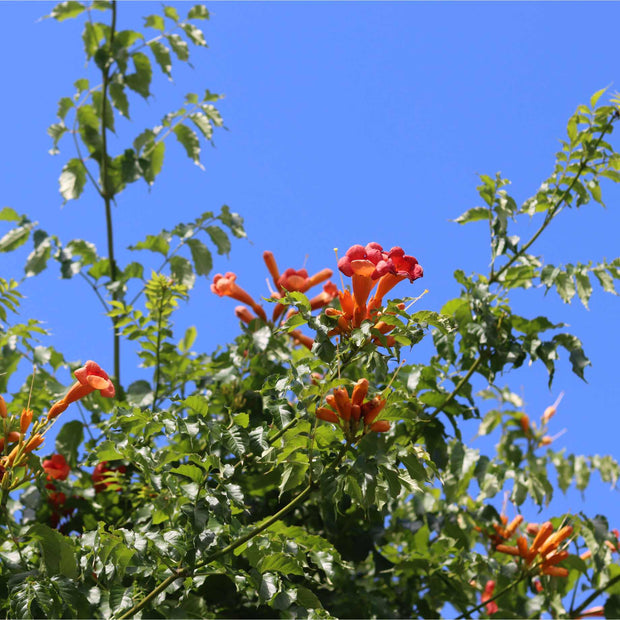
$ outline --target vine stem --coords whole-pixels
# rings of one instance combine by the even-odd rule
[[[159,299],[157,327],[156,352],[155,383],[155,388],[153,402],[153,411],[155,410],[159,396],[159,390],[161,370],[161,338],[163,314],[164,297],[168,291],[164,290]]]
[[[492,273],[489,279],[489,284],[495,283],[499,282],[499,277],[517,260],[525,253],[544,231],[555,217],[559,214],[564,207],[567,199],[586,167],[590,160],[586,157],[581,159],[578,171],[567,188],[558,201],[548,212],[542,224],[526,244],[495,273]],[[613,122],[620,118],[620,113],[615,112],[603,130],[594,144],[592,152],[596,153],[599,146],[605,135],[611,130]]]
[[[261,533],[282,518],[294,508],[305,500],[318,485],[318,481],[309,484],[289,503],[276,513],[251,530],[228,545],[212,553],[200,562],[196,563],[194,570],[202,568],[219,558],[233,551]],[[122,620],[133,616],[145,607],[150,601],[178,579],[188,575],[192,569],[188,567],[180,567],[150,592],[138,603],[117,619]],[[330,465],[326,471],[333,469],[339,464],[350,446],[347,442],[342,447],[337,457]]]
[[[481,609],[489,603],[494,601],[502,596],[513,588],[521,582],[526,576],[526,574],[522,574],[516,581],[512,582],[501,591],[485,601],[470,609],[465,611],[461,615],[457,616],[456,620],[461,620],[465,618],[470,618],[472,614]]]
[[[102,150],[100,167],[101,177],[101,194],[104,199],[106,223],[108,253],[110,265],[110,278],[112,285],[118,281],[118,272],[115,257],[111,205],[114,194],[109,187],[108,162],[107,133],[108,129],[106,119],[108,103],[107,98],[110,74],[110,67],[113,61],[110,57],[102,71],[102,98],[101,121]],[[119,387],[121,387],[120,350],[120,335],[117,329],[118,317],[114,316],[112,320],[113,326],[113,352],[114,376]],[[112,16],[110,30],[109,45],[110,55],[112,52],[116,28],[117,8],[117,0],[112,0]],[[114,289],[111,296],[115,302],[119,299],[118,290]]]
[[[444,400],[422,423],[426,423],[435,418],[455,397],[463,386],[472,376],[482,361],[482,357],[478,357],[472,364],[468,371],[458,382],[453,390]],[[411,438],[413,444],[419,437],[421,433],[417,431]]]
[[[569,618],[577,618],[585,609],[591,603],[606,590],[614,585],[620,581],[620,575],[616,575],[616,576],[612,578],[602,587],[596,590],[581,603],[576,609],[569,611]]]

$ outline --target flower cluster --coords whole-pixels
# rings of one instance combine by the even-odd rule
[[[353,245],[338,262],[338,267],[341,272],[352,279],[352,293],[348,290],[339,292],[340,310],[328,308],[325,313],[338,319],[337,326],[329,335],[345,334],[360,326],[365,319],[374,323],[375,328],[385,335],[395,327],[380,320],[381,314],[379,310],[383,303],[384,296],[397,284],[406,278],[411,282],[423,276],[423,270],[416,258],[405,254],[402,248],[394,247],[386,253],[378,243],[372,242],[365,246]],[[376,284],[377,288],[370,301],[369,297]],[[388,345],[392,343],[388,337]]]
[[[338,425],[343,431],[347,440],[353,442],[360,431],[362,436],[369,432],[387,432],[390,428],[390,423],[385,420],[375,421],[386,404],[386,400],[378,395],[370,400],[365,401],[368,391],[369,383],[367,379],[361,378],[355,385],[350,396],[346,387],[336,388],[332,394],[327,395],[326,400],[328,407],[319,407],[316,411],[317,418]]]
[[[516,547],[503,544],[499,544],[494,548],[499,552],[522,558],[527,567],[535,563],[542,574],[561,577],[568,577],[568,569],[556,565],[567,558],[569,554],[567,550],[558,550],[561,544],[573,534],[573,528],[569,525],[565,525],[555,532],[552,523],[548,521],[538,528],[529,528],[528,532],[535,535],[533,541],[529,546],[526,537],[518,535]]]
[[[45,488],[49,490],[48,501],[51,508],[50,525],[56,529],[63,517],[71,514],[73,508],[67,506],[67,496],[63,491],[59,491],[56,485],[57,481],[66,481],[71,471],[70,466],[63,455],[57,453],[42,461],[42,466],[47,478]],[[126,474],[126,465],[111,466],[105,461],[97,464],[90,476],[96,493],[101,493],[117,482],[118,474]],[[121,491],[120,486],[115,489]]]
[[[115,389],[107,374],[94,361],[87,361],[84,366],[76,370],[74,374],[77,380],[64,397],[51,406],[46,417],[33,423],[34,412],[28,408],[24,408],[19,416],[9,416],[5,400],[0,395],[0,417],[2,424],[0,439],[0,452],[4,452],[4,456],[0,457],[0,480],[5,489],[15,488],[25,481],[33,478],[34,474],[27,466],[28,455],[44,443],[44,433],[48,430],[51,421],[67,409],[70,404],[98,389],[103,397],[114,397]],[[52,469],[57,465],[64,467],[63,462],[58,458],[48,462],[46,473],[54,479],[65,479],[51,474]],[[12,475],[6,475],[8,470],[14,470],[20,467],[25,467],[24,474],[15,479]],[[26,439],[26,434],[30,428],[30,436]],[[64,472],[64,468],[58,471]]]
[[[338,289],[329,279],[334,272],[330,269],[324,269],[310,277],[305,269],[297,270],[288,268],[281,274],[272,252],[266,251],[262,255],[272,279],[275,290],[271,291],[271,299],[276,301],[283,298],[287,292],[298,292],[305,293],[313,287],[324,282],[323,291],[310,299],[310,305],[312,310],[320,309],[330,303],[338,294]],[[268,323],[267,316],[262,306],[246,291],[236,284],[237,275],[231,272],[224,274],[216,274],[211,285],[211,291],[220,297],[228,296],[246,305],[235,307],[235,313],[238,318],[247,324],[258,317]],[[295,330],[290,333],[293,340],[311,349],[313,340],[299,331]],[[282,320],[285,306],[281,304],[276,304],[269,322],[276,324]],[[288,317],[296,310],[289,310]]]

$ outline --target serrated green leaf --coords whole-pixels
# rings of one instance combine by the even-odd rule
[[[190,261],[183,257],[175,255],[170,260],[170,267],[171,275],[174,281],[185,286],[189,289],[193,288],[196,277],[192,268]]]
[[[203,396],[197,395],[192,395],[182,401],[184,405],[202,415],[207,415],[209,408],[209,403],[208,399]]]
[[[144,26],[147,27],[153,28],[162,32],[165,30],[165,25],[164,18],[157,14],[153,14],[148,16],[144,18]]]
[[[136,380],[127,388],[126,397],[128,402],[133,405],[140,407],[147,407],[153,404],[153,391],[149,382],[145,380]]]
[[[113,106],[118,110],[120,114],[129,119],[129,103],[125,92],[125,88],[124,84],[114,82],[110,84],[109,89],[110,96]]]
[[[304,573],[302,568],[298,562],[294,558],[283,553],[273,553],[262,557],[257,566],[257,570],[261,573],[268,572],[279,572],[286,575],[290,574],[303,576]]]
[[[60,22],[72,18],[79,16],[86,8],[83,4],[74,0],[68,0],[55,6],[50,15],[53,18]]]
[[[489,221],[490,216],[491,212],[488,208],[484,207],[475,207],[468,210],[454,220],[453,221],[460,224],[464,224],[468,223],[482,220]]]
[[[174,7],[170,6],[164,6],[163,8],[165,16],[170,19],[172,19],[175,23],[179,21],[179,17],[178,13]]]
[[[146,240],[139,242],[134,246],[130,246],[130,250],[140,250],[144,249],[160,253],[165,256],[167,256],[169,251],[169,240],[167,235],[162,233],[158,235],[147,235]]]
[[[185,125],[181,124],[177,124],[172,130],[179,142],[184,148],[188,157],[192,159],[196,165],[201,166],[200,161],[200,145],[198,137],[195,132]]]
[[[63,168],[59,180],[60,192],[65,202],[79,198],[83,191],[86,181],[86,169],[83,163],[80,159],[74,158],[68,161]]]
[[[575,274],[576,286],[577,293],[580,299],[586,308],[588,308],[588,302],[591,296],[592,292],[592,286],[588,275],[585,271],[583,272],[578,272]]]
[[[0,252],[9,252],[14,250],[25,243],[28,239],[31,231],[35,224],[33,223],[28,223],[15,228],[6,233],[0,240]]]
[[[9,207],[5,207],[0,210],[0,221],[20,221],[21,218],[15,210]]]
[[[205,5],[200,4],[192,7],[189,11],[187,15],[187,19],[209,19],[210,15]]]
[[[226,233],[222,229],[217,226],[209,226],[204,230],[206,230],[215,246],[216,246],[219,254],[228,256],[230,252],[231,248],[231,244],[229,239]]]
[[[196,126],[207,140],[211,140],[213,133],[213,128],[211,123],[209,119],[205,114],[196,112],[189,115],[189,117]]]
[[[212,258],[211,253],[207,247],[198,239],[188,239],[187,244],[189,245],[196,274],[201,275],[207,275],[211,272],[212,266]]]
[[[180,36],[176,34],[171,34],[166,37],[169,43],[172,50],[175,54],[179,60],[184,62],[189,59],[189,51],[187,43]]]
[[[78,578],[78,568],[73,544],[70,538],[66,537],[42,523],[36,523],[29,528],[29,534],[40,543],[41,548],[46,569],[49,576],[60,575],[73,579]]]
[[[125,76],[125,81],[126,85],[146,99],[150,96],[150,85],[152,77],[152,70],[149,58],[144,54],[140,52],[133,52],[132,57],[136,72]]]
[[[181,27],[190,40],[196,45],[206,47],[206,43],[203,32],[198,28],[192,24],[186,23],[181,26]]]
[[[171,71],[172,67],[169,48],[158,41],[154,41],[149,44],[149,46],[162,72],[171,78]]]

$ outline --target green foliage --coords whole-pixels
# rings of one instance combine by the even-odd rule
[[[554,288],[567,304],[577,296],[586,307],[594,292],[592,273],[605,291],[614,293],[620,258],[550,266],[529,250],[563,209],[602,201],[601,180],[620,181],[620,158],[606,140],[619,117],[618,98],[596,108],[601,91],[571,117],[553,172],[533,197],[520,206],[508,195],[506,179],[482,175],[479,192],[485,206],[474,207],[455,220],[461,224],[485,220],[489,223],[491,260],[490,274],[454,274],[461,291],[438,311],[408,310],[409,299],[387,299],[362,320],[348,317],[345,292],[316,303],[305,286],[290,291],[277,284],[272,320],[261,318],[261,308],[231,286],[214,290],[249,304],[258,316],[244,316],[237,339],[210,354],[197,350],[200,324],[175,335],[175,311],[190,300],[192,289],[232,247],[231,238],[244,238],[243,219],[226,207],[156,234],[144,230],[130,249],[137,259],[122,266],[114,257],[109,227],[109,256],[102,256],[88,239],[61,241],[9,207],[0,210],[2,252],[17,251],[33,236],[23,278],[42,274],[50,260],[58,262],[63,280],[80,275],[102,304],[113,325],[116,357],[120,359],[119,341],[130,341],[139,360],[140,378],[125,387],[115,363],[113,401],[98,394],[107,379],[84,366],[69,391],[53,375],[68,364],[61,353],[41,343],[48,334],[35,319],[25,321],[16,314],[21,298],[16,280],[0,278],[0,391],[5,394],[25,365],[38,365],[0,408],[2,428],[0,542],[0,609],[9,617],[437,617],[454,609],[462,618],[490,614],[480,596],[492,580],[499,614],[506,617],[578,617],[600,595],[608,618],[618,614],[620,591],[619,541],[603,515],[551,513],[555,489],[586,491],[595,472],[610,486],[618,483],[620,467],[612,456],[568,454],[550,434],[555,406],[536,421],[526,414],[522,399],[503,383],[510,370],[541,361],[552,383],[557,363],[567,363],[582,380],[589,365],[580,339],[546,316],[519,316],[510,307],[513,289]],[[171,78],[174,60],[188,62],[190,45],[205,46],[204,36],[192,21],[210,18],[205,6],[190,7],[184,19],[175,5],[144,18],[144,33],[116,28],[116,2],[63,2],[50,13],[57,20],[84,18],[82,49],[101,74],[101,85],[78,79],[74,96],[60,99],[57,123],[49,128],[54,153],[66,133],[75,137],[77,153],[64,165],[60,181],[64,200],[78,199],[90,181],[106,210],[127,185],[143,178],[151,186],[164,166],[165,138],[173,133],[189,158],[199,165],[201,143],[222,125],[213,94],[187,94],[183,108],[165,115],[160,127],[144,130],[114,157],[106,141],[121,116],[128,120],[133,93],[149,99],[155,70]],[[496,507],[508,493],[511,514],[533,504],[548,515],[551,529],[572,528],[560,545],[571,550],[565,559],[540,554],[523,525],[512,531]],[[54,408],[82,406],[91,416],[62,424],[54,445],[40,451],[62,455],[68,470],[55,469],[35,452],[23,455],[27,440],[49,429]],[[494,435],[494,449],[475,449],[463,442],[463,422],[479,419],[478,435]],[[401,354],[428,336],[430,358],[406,365]],[[526,218],[540,222],[533,235],[524,242],[511,232],[516,221]],[[26,406],[36,413],[27,430],[22,428]],[[519,544],[534,552],[531,558],[512,547]]]

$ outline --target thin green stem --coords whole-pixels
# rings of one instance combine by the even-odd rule
[[[112,63],[111,57],[102,70],[102,98],[101,121],[102,150],[100,164],[102,194],[105,208],[108,254],[110,265],[110,280],[112,285],[118,281],[118,270],[115,258],[111,205],[114,195],[109,183],[108,164],[109,157],[108,152],[107,135],[108,129],[106,121],[108,103],[107,99],[110,76],[110,67]],[[120,349],[120,335],[117,328],[118,317],[113,317],[113,342],[114,376],[120,389],[121,386]],[[111,54],[113,47],[116,27],[117,9],[117,0],[112,0],[112,16],[108,46]],[[120,292],[115,288],[112,294],[113,300],[118,301]]]
[[[597,589],[589,596],[575,609],[571,609],[569,612],[569,618],[576,618],[598,597],[604,592],[611,587],[620,581],[620,575],[616,575],[616,576],[612,578],[602,587]]]
[[[563,209],[567,205],[566,201],[571,192],[592,158],[582,157],[578,170],[568,187],[562,194],[557,203],[549,209],[542,224],[526,244],[494,274],[492,270],[489,280],[489,284],[498,282],[501,275],[515,262],[526,253],[531,246],[545,230],[551,222]],[[592,149],[592,153],[596,154],[599,146],[604,137],[612,128],[612,123],[620,117],[619,113],[615,112],[605,127],[601,132]]]
[[[161,368],[161,342],[162,328],[163,312],[164,298],[166,291],[164,290],[160,296],[159,301],[157,325],[155,372],[155,388],[153,400],[153,411],[155,410],[159,395],[159,391]]]
[[[109,307],[105,300],[99,292],[97,288],[94,283],[90,281],[86,275],[80,270],[79,274],[88,284],[93,290],[99,300],[107,312],[109,309]]]
[[[456,620],[460,620],[466,618],[470,618],[472,614],[481,609],[489,603],[495,601],[513,588],[521,582],[528,574],[522,574],[516,581],[512,582],[506,587],[498,593],[483,602],[472,608],[466,611],[459,616],[457,616]]]
[[[436,417],[455,397],[463,386],[472,376],[482,361],[482,357],[478,357],[473,363],[466,374],[461,378],[453,390],[435,410],[425,419],[421,422],[427,423]],[[411,439],[413,444],[419,437],[421,433],[420,431],[416,431]]]

